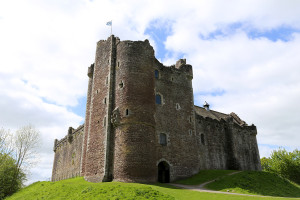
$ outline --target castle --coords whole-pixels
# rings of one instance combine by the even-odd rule
[[[176,64],[168,67],[159,62],[154,55],[154,51],[148,40],[142,41],[123,41],[112,35],[106,40],[100,40],[97,44],[95,63],[88,68],[88,87],[85,123],[76,129],[69,128],[67,136],[59,141],[55,138],[54,147],[55,152],[52,176],[52,182],[77,176],[83,176],[87,180],[93,182],[109,181],[136,182],[168,182],[192,176],[203,169],[261,170],[259,154],[256,137],[257,131],[254,125],[249,126],[234,113],[228,114],[221,113],[210,109],[207,103],[200,107],[194,105],[192,82],[193,77],[192,66],[187,64],[185,59],[178,60]]]

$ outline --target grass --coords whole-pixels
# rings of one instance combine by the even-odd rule
[[[176,181],[175,183],[187,185],[196,185],[201,184],[208,181],[223,177],[224,176],[231,173],[236,172],[236,170],[202,170],[197,174],[193,176],[190,178],[182,180]]]
[[[52,199],[59,200],[66,199],[70,200],[89,199],[110,199],[114,200],[129,199],[141,199],[139,200],[148,199],[153,199],[196,200],[202,199],[215,200],[266,200],[273,200],[278,198],[272,197],[260,197],[242,196],[227,194],[218,194],[202,192],[192,191],[183,189],[179,189],[166,184],[158,184],[152,185],[133,183],[122,183],[118,182],[102,183],[93,183],[87,182],[82,177],[70,179],[55,182],[37,182],[21,190],[5,200],[31,200]]]
[[[300,197],[300,186],[285,179],[280,177],[274,173],[253,171],[243,171],[245,172],[238,173],[231,176],[227,176],[217,180],[207,185],[206,184],[206,188],[214,190],[223,191],[227,191],[237,193],[250,194],[270,196],[293,197]]]

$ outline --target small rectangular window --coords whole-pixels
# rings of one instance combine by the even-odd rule
[[[159,77],[159,71],[157,70],[155,70],[155,78],[158,79]]]
[[[161,104],[161,95],[157,94],[156,95],[155,99],[156,103],[157,104]]]
[[[159,140],[161,145],[165,145],[163,146],[167,145],[167,138],[166,134],[162,133],[160,133],[160,140]]]

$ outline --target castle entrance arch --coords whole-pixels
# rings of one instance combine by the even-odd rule
[[[170,182],[170,167],[168,163],[164,161],[163,161],[159,163],[158,166],[158,182],[162,183],[166,183]]]

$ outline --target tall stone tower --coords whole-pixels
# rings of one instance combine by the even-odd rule
[[[85,179],[93,182],[117,180],[117,181],[136,182],[154,182],[156,175],[155,119],[154,118],[155,111],[154,74],[154,51],[147,40],[138,42],[122,41],[112,35],[107,41],[98,41],[95,62],[89,69],[88,73],[89,77],[89,82],[84,141],[83,146],[81,168],[81,175],[84,175]]]

